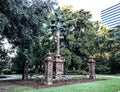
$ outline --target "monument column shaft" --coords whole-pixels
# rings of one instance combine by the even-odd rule
[[[58,30],[56,33],[57,44],[56,51],[57,56],[58,55],[60,55],[60,38],[59,40],[60,36],[60,32]]]

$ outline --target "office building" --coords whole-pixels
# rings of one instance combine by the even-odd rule
[[[108,8],[101,11],[101,15],[102,23],[107,26],[108,26],[109,29],[112,29],[117,26],[120,25],[120,3],[117,4],[112,6]]]

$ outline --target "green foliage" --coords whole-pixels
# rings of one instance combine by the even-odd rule
[[[82,70],[78,69],[80,70],[69,70],[68,69],[67,74],[74,75],[82,75],[86,73],[87,74],[88,74],[87,71]]]
[[[3,43],[4,38],[0,35],[0,71],[4,68],[6,68],[6,65],[9,60],[10,62],[10,59],[7,53],[9,52],[4,48],[4,41]]]
[[[9,61],[9,58],[7,54],[7,52],[4,47],[4,39],[5,37],[3,35],[3,29],[4,31],[6,24],[7,26],[8,21],[7,17],[3,14],[0,12],[0,70],[4,68],[7,62],[8,59]]]
[[[116,54],[118,55],[114,55],[110,58],[110,62],[111,72],[113,74],[120,73],[120,66],[119,68],[120,64],[120,54]]]
[[[6,76],[0,76],[0,78],[6,78]]]
[[[21,74],[23,73],[24,67],[25,56],[23,55],[22,51],[19,51],[17,55],[13,60],[12,63],[13,61],[12,71],[16,71],[16,73]]]
[[[96,68],[96,73],[99,74],[110,74],[110,67],[109,67],[105,65],[98,65]]]
[[[55,52],[56,47],[55,38],[54,40],[55,32],[52,32],[52,34],[48,33],[48,26],[45,27],[44,24],[48,24],[50,19],[55,19],[55,15],[51,14],[51,10],[55,10],[53,6],[57,3],[53,0],[31,0],[31,3],[26,0],[18,0],[20,1],[14,0],[1,0],[0,3],[1,3],[0,10],[0,60],[2,60],[2,64],[0,61],[0,69],[4,68],[3,64],[10,58],[7,55],[7,51],[4,49],[2,41],[6,38],[10,44],[12,44],[13,48],[17,48],[17,55],[13,61],[14,62],[13,69],[14,70],[15,69],[19,72],[23,72],[23,69],[24,61],[27,60],[30,62],[30,68],[33,68],[35,65],[35,68],[39,67],[41,69],[38,69],[44,71],[44,61],[46,54],[50,49],[51,52]],[[105,63],[102,62],[100,58],[101,56],[103,61],[107,59],[108,61],[111,56],[113,61],[110,60],[111,64],[112,73],[114,73],[118,72],[113,65],[117,65],[119,62],[115,59],[119,57],[115,56],[120,52],[120,36],[120,28],[118,25],[114,30],[108,31],[107,27],[103,25],[102,24],[102,27],[100,22],[94,22],[90,21],[90,20],[92,16],[89,11],[86,11],[82,9],[78,11],[73,11],[71,6],[66,6],[68,7],[63,7],[62,12],[62,17],[64,21],[66,31],[61,31],[61,35],[64,37],[60,41],[61,50],[61,54],[65,59],[65,69],[66,71],[70,69],[73,70],[82,69],[84,70],[87,65],[87,61],[89,56],[92,55],[96,56],[96,57],[101,63],[97,63],[97,72],[100,73],[108,73],[110,69],[110,68],[109,64]],[[105,56],[105,53],[108,53],[108,56]],[[52,38],[54,39],[49,39]],[[112,62],[115,61],[117,62]]]
[[[111,69],[109,60],[111,56],[112,56],[115,54],[120,52],[119,47],[119,34],[120,28],[119,26],[114,29],[115,30],[109,31],[108,28],[104,25],[103,25],[99,22],[92,22],[90,21],[91,15],[89,12],[82,10],[77,11],[73,11],[71,6],[68,6],[63,8],[63,18],[67,20],[65,22],[69,30],[61,34],[64,36],[64,40],[62,40],[62,43],[64,43],[63,49],[64,47],[68,49],[70,49],[69,50],[71,54],[71,61],[70,59],[71,64],[69,67],[69,69],[86,69],[88,57],[91,55],[94,55],[96,58],[97,65],[96,68],[96,72],[99,73],[107,73],[105,74],[111,73],[110,71]]]
[[[72,60],[71,65],[73,69],[74,67],[76,71],[76,69],[81,69],[82,61],[80,57],[81,56],[78,56],[73,53],[72,54]]]
[[[18,1],[14,0],[9,1],[9,0],[6,1],[2,0],[0,2],[2,5],[0,7],[0,12],[7,18],[9,22],[8,23],[3,31],[3,35],[5,35],[8,39],[9,42],[15,44],[13,45],[18,46],[22,48],[30,49],[31,43],[32,39],[36,39],[34,38],[39,37],[43,35],[44,35],[45,31],[44,29],[43,31],[42,23],[46,22],[47,13],[53,8],[51,8],[52,6],[52,2],[50,1],[45,1],[45,2],[41,0],[37,1],[39,0],[34,0],[32,4],[30,5],[32,6],[27,7],[23,1],[23,0]]]
[[[0,71],[2,72],[0,73],[5,74],[11,74],[12,73],[11,69],[4,69]]]
[[[14,47],[17,47],[17,52],[18,54],[14,60],[14,64],[13,68],[18,70],[20,72],[18,73],[23,72],[24,67],[23,67],[25,59],[26,60],[28,60],[32,66],[36,64],[41,66],[42,68],[43,64],[44,56],[45,56],[43,50],[42,43],[41,39],[46,36],[46,31],[43,26],[43,23],[47,23],[47,19],[48,13],[50,13],[53,9],[53,5],[54,5],[57,3],[53,0],[31,0],[31,2],[30,2],[27,0],[18,0],[20,1],[14,0],[5,0],[7,1],[1,0],[0,3],[1,3],[0,10],[0,38],[2,34],[2,36],[7,38],[8,41],[11,45],[12,43]]]
[[[61,55],[64,56],[65,60],[65,69],[68,70],[68,68],[71,64],[71,59],[72,59],[70,50],[66,48],[62,49],[61,50]]]
[[[0,35],[1,35],[5,27],[8,22],[8,20],[6,16],[4,14],[0,13]]]
[[[64,36],[64,40],[61,40],[61,43],[65,45],[61,49],[66,48],[70,51],[71,55],[71,60],[69,61],[71,64],[69,65],[69,69],[81,69],[81,66],[84,65],[83,62],[86,62],[89,56],[90,55],[94,55],[95,51],[96,51],[95,46],[95,39],[94,39],[96,36],[95,31],[94,33],[92,22],[90,20],[91,16],[90,12],[84,10],[74,11],[73,11],[71,6],[66,6],[68,7],[63,7],[62,13],[63,19],[67,20],[65,22],[65,23],[67,27],[67,30],[65,32],[61,32],[61,35]],[[67,63],[68,61],[68,60],[66,61]]]

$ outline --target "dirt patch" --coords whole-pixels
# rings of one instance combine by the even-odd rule
[[[20,80],[8,81],[14,84],[21,85],[22,86],[26,86],[34,88],[44,88],[55,87],[64,85],[68,85],[72,84],[81,83],[91,82],[103,80],[104,79],[94,79],[96,80],[90,79],[73,79],[69,80],[66,80],[62,81],[64,80],[59,80],[58,82],[58,80],[53,82],[53,85],[48,86],[50,85],[45,85],[43,81],[33,80],[26,80],[22,81],[24,80]]]
[[[19,85],[17,85],[8,81],[0,81],[0,92],[9,92],[10,89],[15,87]]]

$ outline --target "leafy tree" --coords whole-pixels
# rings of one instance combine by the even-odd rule
[[[96,69],[97,73],[116,73],[119,71],[116,71],[116,69],[113,67],[119,64],[115,62],[118,62],[115,60],[119,57],[117,57],[120,51],[119,50],[119,44],[120,46],[119,41],[119,26],[112,30],[108,30],[106,26],[98,23],[99,24],[95,23],[100,27],[95,26],[97,27],[94,27],[100,30],[96,31],[96,36],[97,34],[96,41],[96,47],[97,51],[95,55],[96,57],[97,65]],[[115,71],[113,70],[115,69]]]
[[[65,36],[64,37],[63,41],[62,39],[61,42],[62,46],[61,47],[62,49],[66,49],[67,48],[70,52],[69,56],[70,54],[72,58],[67,59],[66,63],[67,62],[71,62],[69,66],[69,69],[73,69],[75,67],[77,69],[81,69],[82,65],[83,64],[84,66],[83,61],[87,62],[87,60],[89,56],[90,55],[94,55],[95,51],[95,48],[94,39],[96,35],[95,34],[94,28],[92,22],[90,20],[91,16],[90,12],[82,10],[77,11],[73,11],[71,6],[66,6],[68,7],[63,7],[62,12],[63,19],[65,19],[65,23],[67,27],[66,31],[65,32],[61,32],[61,35]],[[69,60],[70,59],[72,60]]]
[[[5,66],[7,62],[8,59],[9,61],[9,58],[7,54],[7,52],[4,47],[4,40],[5,38],[2,33],[5,27],[8,22],[8,20],[1,12],[0,14],[0,69],[1,71],[4,67],[5,69]]]
[[[109,60],[110,65],[111,69],[111,73],[114,74],[119,73],[119,69],[120,71],[119,66],[119,61],[120,53],[119,55],[120,51],[120,47],[119,49],[120,45],[120,27],[118,24],[118,26],[111,30],[110,29],[109,35],[112,39],[110,43],[110,48],[111,56]]]
[[[109,33],[110,37],[112,37],[113,40],[111,42],[111,49],[112,47],[111,52],[112,55],[116,54],[120,52],[120,47],[119,49],[120,43],[120,26],[118,26],[112,30],[111,29]]]
[[[21,62],[25,62],[25,60],[32,61],[34,61],[38,62],[39,61],[35,59],[38,58],[38,56],[35,56],[31,53],[35,53],[40,54],[42,53],[37,50],[39,52],[35,52],[36,49],[34,47],[36,46],[37,49],[38,45],[38,41],[36,41],[46,34],[46,32],[47,31],[43,30],[43,23],[47,22],[47,14],[53,9],[53,5],[56,4],[54,1],[46,0],[47,1],[41,0],[31,0],[31,2],[28,2],[28,0],[18,0],[20,1],[12,0],[5,0],[7,1],[1,0],[0,3],[1,3],[0,10],[0,14],[1,14],[5,17],[1,20],[3,21],[8,20],[7,24],[4,27],[2,24],[1,28],[3,29],[2,31],[2,35],[7,38],[9,43],[13,44],[13,46],[16,46],[20,49],[17,51],[20,51],[22,55],[20,55],[23,61]],[[34,56],[34,60],[33,58]]]

